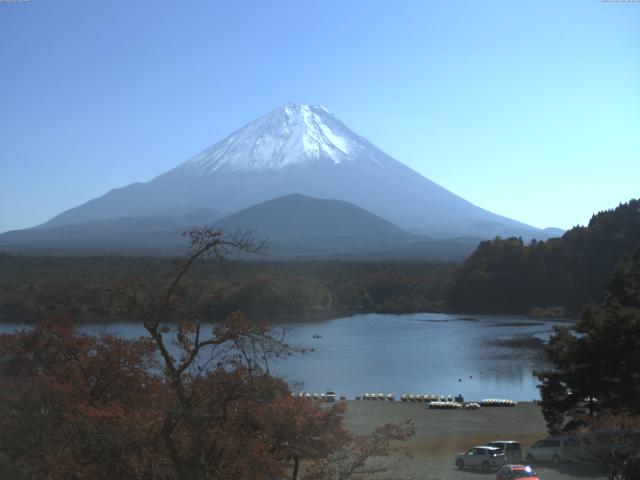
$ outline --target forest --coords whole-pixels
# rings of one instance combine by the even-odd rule
[[[364,312],[396,313],[443,310],[444,286],[455,264],[430,262],[266,262],[259,259],[252,261],[228,261],[198,265],[186,280],[183,288],[190,290],[200,312],[217,318],[242,309],[249,319],[276,321],[324,319]],[[109,305],[111,288],[131,275],[157,277],[171,267],[173,260],[139,257],[31,257],[0,254],[0,321],[32,323],[40,318],[62,313],[70,314],[80,322],[105,321],[108,312],[110,321],[126,318],[126,312],[115,312]]]
[[[555,307],[571,316],[577,315],[585,304],[602,301],[606,284],[616,265],[640,243],[640,200],[632,200],[613,209],[593,215],[588,225],[576,227],[566,232],[561,238],[525,243],[519,238],[496,239],[482,242],[473,254],[455,269],[447,285],[445,297],[447,307],[456,311],[527,314],[537,307]]]

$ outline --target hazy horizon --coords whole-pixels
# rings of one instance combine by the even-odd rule
[[[135,182],[144,182],[181,163],[252,120],[288,102],[320,104],[394,158],[456,194],[489,211],[538,227],[568,228],[588,222],[592,214],[638,196],[637,179],[640,172],[640,54],[640,4],[625,2],[450,3],[326,2],[322,4],[277,2],[236,2],[225,5],[196,2],[187,7],[175,2],[112,2],[102,5],[76,1],[45,2],[0,2],[0,56],[3,66],[0,90],[0,232],[33,226],[110,190]]]

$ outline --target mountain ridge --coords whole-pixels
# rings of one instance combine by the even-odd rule
[[[407,232],[368,211],[344,201],[328,199],[318,199],[299,194],[289,194],[248,208],[221,218],[216,218],[217,212],[206,210],[198,210],[181,216],[108,219],[85,223],[9,232],[0,236],[0,249],[15,253],[32,253],[48,255],[67,255],[74,254],[89,255],[104,254],[129,255],[180,255],[189,246],[183,232],[202,226],[219,230],[232,237],[236,232],[248,233],[257,242],[266,241],[268,247],[262,253],[262,258],[269,260],[333,260],[340,259],[363,260],[398,259],[459,260],[472,251],[480,239],[452,239],[439,242]]]
[[[318,106],[286,104],[247,124],[188,160],[144,183],[135,183],[116,189],[56,216],[40,227],[47,227],[90,222],[107,218],[168,216],[179,215],[201,208],[208,208],[229,214],[274,198],[297,192],[316,198],[343,200],[362,208],[412,233],[441,239],[456,237],[491,238],[498,236],[516,236],[543,239],[555,234],[482,209],[423,176],[386,154],[365,138],[352,131],[324,107]]]

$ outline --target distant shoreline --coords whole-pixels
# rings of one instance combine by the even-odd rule
[[[539,317],[521,313],[487,312],[464,313],[448,311],[415,311],[393,312],[373,310],[357,310],[353,311],[345,311],[335,312],[331,314],[306,314],[302,316],[294,315],[279,315],[265,321],[272,325],[283,325],[299,323],[320,323],[360,315],[372,314],[394,316],[424,314],[441,314],[455,316],[463,315],[467,318],[471,319],[474,315],[483,316],[500,316],[509,317],[513,316],[522,318],[524,321],[528,320],[532,322],[549,321],[568,323],[574,323],[576,319],[565,317]],[[143,323],[133,318],[116,318],[106,322],[97,318],[93,320],[73,321],[74,324],[81,326],[104,324],[104,325],[124,323]],[[24,327],[34,326],[38,321],[50,320],[56,316],[50,316],[39,320],[29,321],[16,321],[0,317],[0,325],[16,325]],[[261,321],[258,317],[253,319],[257,321]],[[516,347],[519,345],[515,344],[510,346]]]

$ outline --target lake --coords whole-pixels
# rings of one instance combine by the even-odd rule
[[[292,382],[304,381],[303,392],[321,393],[330,387],[336,389],[336,393],[350,398],[367,393],[394,393],[397,398],[404,393],[449,395],[462,394],[467,401],[491,397],[508,398],[523,402],[538,399],[537,380],[531,373],[547,365],[541,346],[551,333],[553,325],[568,322],[555,319],[534,319],[527,317],[495,315],[458,315],[425,313],[396,315],[366,314],[320,322],[287,324],[291,343],[315,349],[314,351],[277,360],[272,366],[272,371]],[[83,330],[93,333],[108,331],[130,339],[145,334],[140,324],[120,323],[106,326],[100,325],[84,326]],[[0,332],[14,331],[18,325],[0,324]]]

